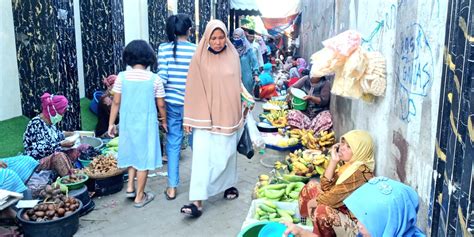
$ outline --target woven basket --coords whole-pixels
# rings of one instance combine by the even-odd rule
[[[100,179],[107,178],[119,175],[123,173],[127,169],[116,169],[111,171],[110,171],[106,173],[94,174],[90,173],[89,169],[84,172],[90,177],[88,178],[95,179]]]

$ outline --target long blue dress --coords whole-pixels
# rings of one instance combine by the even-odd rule
[[[252,49],[250,49],[240,57],[241,66],[242,80],[243,83],[248,92],[252,94],[255,84],[254,76],[259,75],[258,71],[259,67],[257,59]]]
[[[131,166],[140,171],[153,170],[162,166],[161,147],[160,149],[158,114],[157,115],[156,100],[154,90],[154,81],[158,79],[155,73],[149,80],[143,81],[133,81],[126,78],[123,72],[119,74],[122,81],[122,87],[120,111],[120,134],[118,156],[118,167],[123,168]]]

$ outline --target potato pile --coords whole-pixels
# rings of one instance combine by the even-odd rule
[[[85,169],[85,173],[90,176],[100,175],[109,173],[110,172],[115,171],[118,169],[117,165],[117,161],[113,155],[109,154],[107,155],[100,155],[94,158],[92,162]]]
[[[24,220],[30,221],[34,221],[39,222],[55,220],[70,215],[77,209],[81,206],[78,200],[72,197],[67,197],[61,194],[54,199],[54,202],[46,202],[40,203],[34,206],[34,208],[27,210],[22,216]]]
[[[70,184],[80,182],[85,179],[85,176],[81,175],[71,174],[71,175],[66,177],[62,179],[61,178],[61,183],[64,184]]]

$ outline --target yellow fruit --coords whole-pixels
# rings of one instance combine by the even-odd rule
[[[261,174],[259,177],[259,180],[262,181],[267,181],[271,178],[269,176],[265,174]],[[277,162],[279,162],[278,160]],[[280,164],[281,166],[281,163]]]

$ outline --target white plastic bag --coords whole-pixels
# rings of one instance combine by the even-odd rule
[[[265,143],[257,127],[257,124],[254,118],[252,112],[254,111],[250,111],[248,116],[247,117],[247,125],[249,132],[250,137],[254,146],[259,148],[263,147]]]

